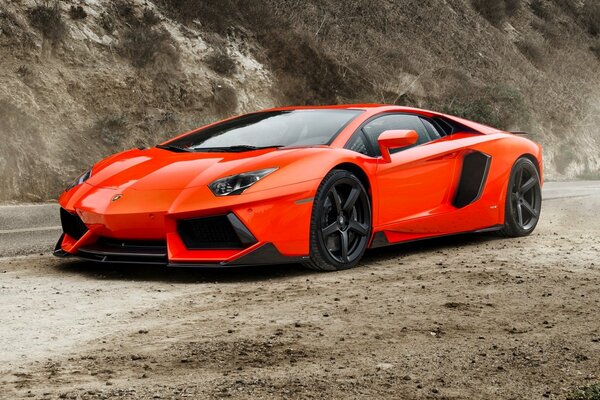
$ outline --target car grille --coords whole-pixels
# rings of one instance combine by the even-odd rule
[[[194,219],[180,220],[177,226],[179,235],[188,249],[196,250],[201,249],[243,249],[256,242],[256,240],[248,230],[234,214],[231,213],[227,215],[215,216]]]
[[[65,233],[74,239],[79,240],[88,230],[86,226],[80,218],[76,215],[70,213],[61,207],[60,212],[60,216],[62,228],[64,233]]]

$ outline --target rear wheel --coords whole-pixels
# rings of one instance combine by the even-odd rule
[[[505,223],[503,228],[500,232],[502,235],[510,237],[517,237],[529,235],[535,229],[540,216],[542,200],[541,191],[540,178],[537,168],[531,160],[527,158],[519,158],[515,164],[511,172],[506,199],[505,212]]]
[[[305,266],[312,269],[324,271],[331,271],[347,269],[356,266],[366,250],[371,233],[371,208],[368,195],[360,180],[350,172],[343,170],[332,170],[323,180],[314,199],[311,221],[310,244],[310,252],[309,261],[305,262]]]

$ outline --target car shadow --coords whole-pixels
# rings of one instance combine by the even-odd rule
[[[159,265],[143,264],[103,264],[74,258],[66,259],[55,267],[64,272],[86,275],[87,277],[102,280],[118,280],[151,281],[173,283],[228,283],[262,281],[290,278],[296,276],[309,275],[315,273],[299,264],[292,264],[257,266],[212,268],[190,267],[168,267]]]
[[[430,253],[435,251],[448,249],[456,247],[463,247],[474,246],[483,243],[503,239],[494,233],[468,233],[452,235],[407,242],[380,248],[367,250],[363,258],[362,264],[367,264],[371,262],[385,261],[391,258],[402,257],[410,255],[417,255],[423,253]]]
[[[67,258],[55,266],[59,271],[84,275],[90,278],[101,280],[119,280],[150,281],[174,283],[230,283],[275,280],[314,275],[320,273],[305,268],[299,264],[291,264],[241,267],[203,268],[168,267],[156,265],[132,264],[104,264],[71,258]],[[386,247],[368,250],[358,268],[368,268],[369,264],[404,256],[431,252],[456,247],[466,247],[497,239],[499,238],[492,234],[462,234],[404,243]]]

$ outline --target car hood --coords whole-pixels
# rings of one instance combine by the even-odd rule
[[[265,168],[282,167],[290,163],[295,159],[302,158],[302,153],[310,150],[311,155],[320,150],[315,148],[275,149],[265,149],[252,151],[224,153],[207,152],[179,153],[157,148],[143,150],[137,149],[124,152],[110,157],[93,166],[92,175],[86,183],[96,187],[107,188],[122,190],[128,188],[139,190],[163,190],[182,189],[206,185],[222,177]],[[321,152],[327,149],[321,148]]]

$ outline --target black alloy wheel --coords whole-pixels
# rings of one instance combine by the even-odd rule
[[[310,260],[304,264],[311,269],[326,271],[331,271],[351,268],[358,264],[367,247],[371,233],[371,209],[369,197],[362,183],[354,174],[344,170],[333,170],[323,180],[314,199],[311,222],[310,245]]]
[[[515,164],[511,172],[506,201],[505,219],[505,223],[501,233],[506,236],[517,237],[529,235],[535,228],[540,218],[542,199],[539,173],[534,163],[529,158],[519,158]]]

